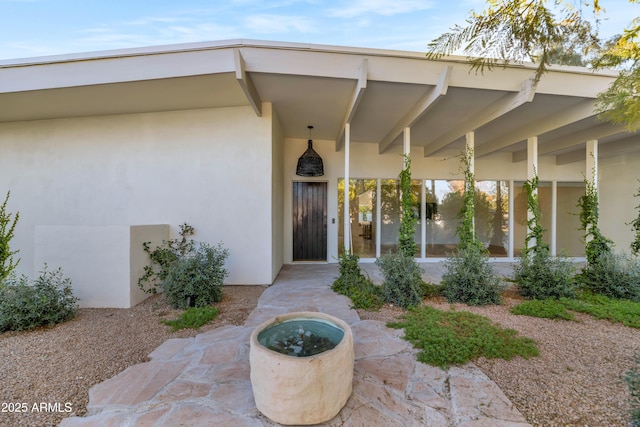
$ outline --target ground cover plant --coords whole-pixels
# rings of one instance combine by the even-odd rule
[[[12,277],[6,280],[0,288],[0,332],[9,330],[16,331],[31,329],[45,325],[60,323],[72,319],[78,310],[77,298],[73,295],[71,287],[71,280],[65,276],[60,268],[49,272],[46,265],[37,278],[32,283],[26,275],[18,278]]]
[[[542,300],[535,299],[531,300],[525,301],[511,308],[511,313],[518,315],[524,315],[533,317],[553,319],[575,320],[575,315],[567,310],[566,305],[561,301],[554,299],[550,299]]]
[[[335,279],[332,285],[332,289],[339,294],[344,295],[350,298],[354,308],[358,309],[373,310],[377,310],[382,306],[383,302],[380,287],[376,285],[367,277],[362,272],[358,264],[359,256],[348,251],[344,251],[339,258],[339,277]]]
[[[492,323],[488,318],[465,311],[443,311],[427,306],[422,306],[418,308],[413,308],[397,322],[391,322],[386,325],[397,329],[404,328],[405,332],[404,338],[420,350],[418,357],[419,361],[445,369],[453,365],[460,365],[480,357],[490,358],[499,358],[508,360],[516,356],[527,358],[539,355],[536,343],[528,338],[518,336],[516,331],[499,327]]]
[[[515,306],[511,310],[512,313],[520,315],[526,315],[534,317],[564,319],[567,320],[575,320],[574,314],[567,310],[588,314],[598,319],[604,319],[616,323],[621,323],[626,326],[636,328],[640,328],[640,302],[630,301],[631,300],[609,298],[603,295],[599,295],[588,292],[582,292],[575,298],[561,298],[557,300],[551,299],[526,301]]]
[[[163,318],[161,322],[166,325],[171,326],[173,331],[190,328],[197,330],[204,325],[215,319],[219,313],[219,309],[213,307],[208,306],[204,307],[191,307],[185,310],[178,318],[168,320]]]

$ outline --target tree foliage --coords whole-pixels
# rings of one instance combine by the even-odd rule
[[[602,40],[598,32],[598,24],[605,12],[599,1],[545,0],[487,0],[487,8],[479,13],[471,11],[465,25],[456,25],[428,45],[427,57],[436,59],[446,55],[462,53],[467,55],[473,70],[480,72],[499,66],[504,67],[513,62],[520,63],[527,61],[537,64],[534,77],[537,83],[553,63],[579,65],[576,56],[591,57],[590,64],[594,69],[615,68],[620,70],[618,77],[607,90],[599,95],[596,107],[602,118],[617,124],[622,124],[635,131],[640,125],[640,100],[638,96],[640,85],[640,21],[637,17],[612,40]],[[628,0],[637,5],[640,0]]]

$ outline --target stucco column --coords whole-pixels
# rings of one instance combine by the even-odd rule
[[[465,134],[465,145],[466,149],[465,152],[465,156],[467,156],[469,164],[469,172],[475,176],[475,133],[472,131]],[[475,216],[472,221],[473,223],[473,233],[475,237]],[[469,184],[465,182],[465,190]]]
[[[515,231],[514,222],[515,217],[514,208],[514,195],[515,193],[514,188],[515,184],[514,180],[509,180],[508,203],[508,257],[513,259],[514,255],[514,229]]]
[[[469,159],[469,166],[471,174],[475,174],[475,148],[474,150],[475,142],[475,133],[472,131],[465,134],[466,148],[467,153],[471,152],[472,154]]]
[[[586,142],[586,167],[585,176],[587,180],[593,183],[595,191],[599,190],[598,189],[598,140],[590,140]]]
[[[534,179],[537,174],[538,168],[538,140],[537,136],[527,138],[527,179],[530,180]],[[528,210],[527,215],[527,220],[530,221],[533,217],[533,213]],[[529,243],[534,246],[538,244],[533,238]],[[538,195],[537,187],[534,191],[534,196]],[[528,229],[528,232],[531,232],[531,229]],[[529,246],[527,244],[527,249]]]
[[[344,202],[343,210],[344,216],[343,220],[344,228],[343,226],[344,234],[344,248],[345,252],[351,252],[351,237],[350,214],[350,207],[349,192],[350,180],[349,176],[350,170],[349,166],[350,160],[350,123],[345,123],[345,148],[344,171]]]
[[[556,256],[557,252],[557,181],[552,181],[551,194],[551,215],[550,238],[550,250],[552,256]]]

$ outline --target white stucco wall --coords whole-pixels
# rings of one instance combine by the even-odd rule
[[[634,197],[640,186],[640,152],[636,152],[603,159],[599,162],[599,225],[602,233],[616,243],[615,250],[629,252],[631,243],[635,237],[632,228],[628,224],[639,216],[636,208],[640,203],[640,198]]]
[[[271,252],[272,260],[272,265],[271,276],[274,280],[283,265],[284,253],[284,185],[284,137],[280,122],[277,114],[273,113],[272,134],[272,193],[271,197],[272,203],[271,215],[272,239],[272,248]]]
[[[20,211],[20,218],[11,248],[20,250],[19,273],[31,274],[40,268],[34,257],[34,231],[36,226],[100,226],[150,224],[171,224],[173,237],[177,235],[179,224],[188,223],[196,229],[195,239],[213,244],[221,242],[231,251],[227,266],[231,274],[226,282],[230,284],[266,284],[272,281],[271,183],[272,165],[272,121],[270,108],[266,108],[262,117],[257,117],[250,107],[229,108],[9,123],[0,125],[0,193],[11,189],[10,212]]]
[[[47,264],[49,272],[62,267],[65,276],[70,279],[74,295],[78,298],[80,307],[105,307],[130,308],[150,296],[138,287],[138,278],[144,273],[144,267],[149,262],[142,246],[144,242],[152,242],[152,247],[169,238],[169,225],[149,225],[147,226],[36,226],[34,242],[35,264],[41,266]]]

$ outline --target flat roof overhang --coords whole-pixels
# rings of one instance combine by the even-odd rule
[[[601,142],[600,157],[640,149],[636,135],[623,128],[598,121],[594,111],[594,100],[615,78],[616,72],[595,72],[581,67],[553,67],[536,86],[532,82],[535,66],[528,64],[513,65],[479,73],[472,72],[465,58],[449,57],[438,60],[426,60],[425,53],[246,40],[223,41],[0,61],[0,123],[63,118],[226,107],[250,106],[261,116],[261,102],[270,102],[278,115],[286,138],[307,139],[307,125],[314,124],[314,139],[335,141],[338,151],[343,145],[345,123],[350,123],[351,141],[376,144],[380,153],[392,150],[401,151],[403,128],[411,127],[411,147],[420,147],[425,156],[444,156],[460,150],[466,133],[475,132],[476,156],[483,156],[498,152],[511,152],[514,161],[523,161],[524,140],[537,135],[540,155],[554,155],[558,164],[584,160],[585,140],[597,139]]]

